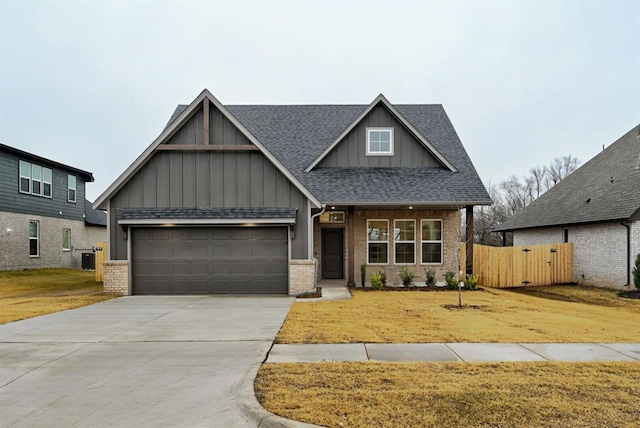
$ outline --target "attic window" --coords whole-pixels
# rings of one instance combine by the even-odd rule
[[[367,135],[366,156],[393,156],[393,128],[366,128]]]

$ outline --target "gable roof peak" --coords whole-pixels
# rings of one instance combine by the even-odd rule
[[[305,170],[305,172],[310,172],[359,124],[378,104],[382,103],[385,107],[409,132],[413,134],[416,139],[445,167],[454,173],[458,171],[449,160],[428,141],[423,134],[418,131],[404,116],[381,92],[325,149]]]

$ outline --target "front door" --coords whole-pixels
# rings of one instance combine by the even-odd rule
[[[344,264],[344,230],[340,228],[322,228],[322,279],[344,279],[344,274],[343,270]]]

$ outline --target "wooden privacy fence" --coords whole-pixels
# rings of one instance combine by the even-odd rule
[[[104,262],[107,260],[108,252],[107,242],[99,242],[95,244],[95,282],[104,282]]]
[[[506,247],[493,247],[475,244],[473,249],[474,257],[474,274],[479,276],[479,285],[498,288],[519,287],[531,285],[548,285],[570,283],[574,281],[573,274],[573,243],[558,243],[555,244]],[[466,251],[464,243],[461,248],[461,270],[466,264]]]

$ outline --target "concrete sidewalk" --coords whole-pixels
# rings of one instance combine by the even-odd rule
[[[640,343],[429,343],[407,344],[380,344],[359,343],[355,344],[274,344],[266,361],[268,363],[337,361],[335,362],[358,361],[405,362],[516,362],[541,361],[586,362],[623,361],[640,362]]]

